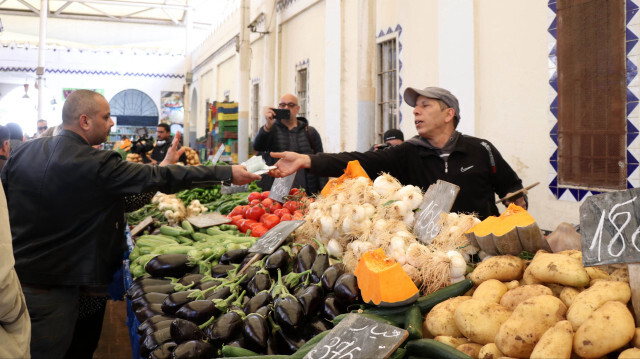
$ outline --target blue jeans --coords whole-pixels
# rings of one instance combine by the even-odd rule
[[[30,348],[32,359],[47,358],[63,358],[71,342],[78,313],[77,305],[79,296],[79,287],[75,286],[67,287],[36,287],[22,284],[22,288],[31,320],[32,332]]]

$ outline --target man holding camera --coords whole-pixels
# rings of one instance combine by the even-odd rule
[[[322,142],[319,134],[315,128],[309,126],[307,118],[297,116],[300,109],[297,97],[291,94],[286,94],[281,97],[277,109],[265,107],[264,114],[266,122],[259,130],[253,142],[253,148],[260,153],[268,165],[272,165],[277,161],[268,153],[288,151],[304,154],[314,154],[323,152]],[[292,188],[304,188],[308,194],[317,193],[326,185],[326,179],[312,174],[307,169],[302,169],[297,172]],[[258,183],[263,190],[270,190],[274,180],[271,176],[264,175],[262,180]]]

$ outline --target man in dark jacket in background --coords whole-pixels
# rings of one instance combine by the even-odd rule
[[[157,190],[167,193],[173,193],[188,188],[209,186],[227,180],[239,186],[261,178],[246,171],[245,166],[153,166],[127,162],[115,151],[99,150],[92,147],[105,141],[113,124],[108,101],[96,91],[77,90],[66,98],[62,113],[64,129],[56,136],[40,138],[25,142],[12,154],[0,175],[8,204],[16,271],[22,285],[32,323],[31,354],[33,358],[60,358],[64,356],[70,344],[78,312],[77,307],[80,286],[109,284],[116,269],[121,265],[125,244],[124,196]],[[179,154],[176,140],[161,165],[175,161]]]
[[[10,132],[8,128],[4,126],[0,125],[0,173],[4,165],[8,159],[9,154],[10,150]]]
[[[260,128],[253,142],[253,148],[260,153],[268,165],[272,165],[277,161],[268,154],[274,152],[290,151],[303,154],[314,154],[323,152],[323,147],[321,139],[316,129],[309,125],[307,119],[297,116],[300,109],[297,97],[291,94],[284,94],[280,100],[278,109],[290,109],[290,118],[275,119],[275,113],[272,108],[265,108],[264,113],[266,124]],[[326,183],[326,179],[310,173],[307,169],[302,169],[297,172],[292,188],[304,188],[308,194],[319,193]],[[265,175],[258,185],[264,190],[270,190],[273,183],[273,178]]]
[[[170,126],[165,123],[160,123],[157,128],[157,140],[154,148],[150,156],[152,164],[156,164],[161,163],[164,159],[168,151],[171,146],[172,140]],[[178,161],[186,164],[187,160],[186,155],[182,154]]]
[[[369,176],[374,179],[382,172],[387,172],[396,178],[404,185],[416,185],[425,190],[439,179],[458,185],[460,190],[451,210],[452,212],[475,213],[482,219],[499,213],[495,203],[495,194],[503,197],[522,188],[521,180],[492,144],[485,140],[462,134],[455,130],[460,119],[460,111],[457,98],[447,90],[439,87],[428,87],[422,90],[407,87],[404,93],[405,102],[414,108],[415,125],[418,135],[397,146],[374,152],[347,152],[336,154],[323,154],[308,156],[288,152],[271,154],[274,158],[280,158],[271,174],[278,177],[287,175],[301,168],[309,168],[314,173],[329,176],[340,176],[350,160],[358,160]],[[525,198],[521,197],[515,200],[516,204],[526,208]]]

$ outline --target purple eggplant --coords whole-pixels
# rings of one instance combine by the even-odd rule
[[[229,265],[220,264],[213,266],[211,269],[211,277],[216,278],[228,277],[230,271],[234,271],[237,267],[237,265]]]
[[[329,261],[329,257],[325,246],[320,242],[318,240],[314,239],[319,246],[317,251],[316,256],[311,269],[310,279],[311,283],[319,283],[324,272],[330,265]]]
[[[267,305],[259,308],[254,312],[260,315],[261,315],[266,318],[266,317],[270,315],[272,311],[272,307],[271,305]]]
[[[174,320],[169,320],[167,321],[162,321],[151,325],[147,327],[146,328],[141,334],[142,336],[146,336],[150,335],[154,332],[170,327],[171,323]]]
[[[269,328],[266,318],[256,313],[250,314],[244,319],[242,329],[242,334],[248,349],[258,352],[264,352],[267,346],[267,342],[269,335]]]
[[[266,269],[262,269],[257,272],[249,282],[247,286],[247,291],[250,296],[254,296],[258,293],[268,289],[272,287],[272,281],[271,277],[269,273]]]
[[[274,304],[273,315],[275,322],[286,330],[294,330],[304,321],[303,307],[295,296],[291,295],[283,282],[280,270],[278,270],[278,282],[274,287],[271,292],[274,299]]]
[[[194,323],[188,320],[177,318],[171,322],[170,327],[170,334],[173,340],[178,344],[192,340],[198,340],[205,339],[206,337],[205,333]]]
[[[131,299],[137,298],[146,293],[157,292],[144,289],[147,287],[158,286],[164,285],[171,284],[171,280],[162,278],[142,277],[142,278],[135,279],[127,290],[127,297]]]
[[[134,313],[139,322],[143,322],[148,319],[154,316],[163,314],[160,304],[150,304],[150,305],[139,307]]]
[[[132,300],[138,298],[143,295],[149,293],[154,293],[169,294],[175,292],[175,285],[169,282],[165,284],[152,285],[144,286],[140,286],[133,288],[129,288],[133,290],[127,292],[128,297]]]
[[[167,314],[172,315],[176,313],[183,305],[189,302],[194,300],[194,296],[191,296],[194,291],[184,291],[180,292],[173,293],[167,296],[162,303],[162,311]]]
[[[222,315],[212,324],[205,329],[206,336],[211,340],[213,344],[219,345],[227,343],[236,337],[241,331],[243,323],[243,319],[241,315],[235,311],[231,311]]]
[[[146,320],[140,324],[137,328],[137,332],[140,333],[144,332],[147,328],[156,324],[160,322],[167,321],[172,321],[174,318],[170,316],[162,315],[158,315],[151,317]]]
[[[191,285],[194,287],[198,286],[203,278],[204,278],[204,275],[198,273],[196,274],[187,274],[178,280],[178,283],[182,285],[187,286]]]
[[[195,289],[203,290],[203,291],[212,287],[216,287],[223,283],[222,282],[221,280],[210,280],[208,281],[200,282],[199,285],[195,286]]]
[[[169,294],[163,293],[156,293],[147,293],[131,301],[131,307],[133,311],[138,309],[143,306],[147,306],[151,304],[161,304],[168,295]]]
[[[150,353],[163,343],[171,341],[170,328],[168,327],[155,332],[145,337],[140,348],[140,353],[142,357],[148,357]]]
[[[216,356],[216,350],[211,344],[198,340],[192,340],[178,345],[173,352],[172,359],[207,359],[212,358]]]
[[[193,268],[186,254],[175,254],[162,254],[150,259],[145,266],[145,271],[155,277],[172,277],[179,278],[190,272]]]
[[[248,314],[256,312],[259,308],[267,305],[271,303],[273,299],[269,291],[265,290],[258,293],[250,299],[248,303],[244,307],[243,313]]]
[[[303,336],[308,340],[317,335],[325,331],[333,329],[333,324],[330,322],[325,320],[318,317],[314,317],[309,320],[307,320],[307,324],[304,325],[303,330]]]
[[[338,301],[345,306],[347,306],[356,302],[360,299],[360,291],[358,286],[356,277],[351,273],[343,273],[337,280],[334,286],[334,290],[335,296]]]
[[[242,262],[247,255],[248,253],[248,249],[233,249],[224,253],[220,258],[219,263],[222,264],[232,264],[230,263],[238,264]]]
[[[220,313],[220,310],[216,306],[211,300],[197,300],[186,303],[175,313],[176,317],[187,320],[189,320],[199,325],[202,324],[211,318],[211,317]]]
[[[332,321],[336,316],[345,312],[346,310],[333,294],[329,294],[326,298],[325,296],[324,304],[321,310],[321,317],[326,320]]]
[[[274,338],[278,354],[283,354],[290,355],[297,351],[303,344],[304,346],[305,341],[298,333],[298,331],[293,331],[285,332],[272,318],[268,318],[272,329],[272,338]]]
[[[177,345],[176,343],[172,342],[167,342],[155,348],[151,353],[149,357],[151,359],[170,359],[172,355],[173,351]]]
[[[330,266],[326,269],[322,275],[321,280],[322,285],[325,292],[333,292],[335,283],[339,277],[347,271],[346,266],[342,263],[337,263]]]
[[[206,296],[206,299],[210,300],[217,299],[223,299],[228,298],[231,294],[232,288],[224,285],[219,287],[210,293]]]
[[[316,251],[314,247],[308,244],[303,246],[301,250],[297,253],[294,262],[294,273],[300,273],[311,269],[316,257]]]
[[[321,286],[314,284],[310,285],[302,288],[302,290],[297,291],[296,297],[302,306],[303,310],[304,316],[308,317],[317,314],[323,303],[324,299],[324,292]]]
[[[282,246],[278,249],[267,258],[265,262],[265,267],[269,272],[272,277],[277,276],[277,270],[279,269],[283,271],[287,268],[290,262],[292,257],[290,248],[287,246]]]

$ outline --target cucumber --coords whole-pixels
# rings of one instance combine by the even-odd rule
[[[455,359],[472,359],[472,357],[446,344],[430,339],[419,339],[417,340],[409,341],[406,345],[407,353],[410,357],[423,358]]]
[[[419,307],[417,305],[413,305],[407,312],[405,318],[404,325],[404,329],[408,331],[409,335],[409,340],[420,339],[423,337],[423,333],[422,326],[424,318],[421,312]]]

